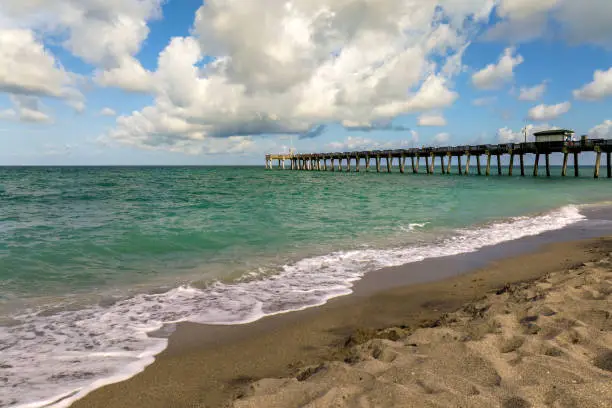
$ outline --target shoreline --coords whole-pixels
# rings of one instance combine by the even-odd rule
[[[325,305],[300,311],[269,316],[250,324],[231,326],[216,326],[182,323],[170,337],[168,348],[156,357],[156,361],[142,372],[126,381],[102,387],[73,403],[71,407],[185,406],[220,407],[242,390],[243,385],[261,378],[292,376],[298,367],[315,364],[341,357],[343,343],[356,333],[367,333],[381,328],[400,325],[417,325],[458,309],[461,305],[505,284],[535,279],[553,271],[570,267],[578,263],[592,261],[593,257],[612,247],[610,240],[603,238],[577,242],[549,243],[570,238],[586,238],[602,232],[569,227],[562,233],[529,237],[482,249],[476,252],[385,269],[368,274],[354,286],[353,294],[328,301]],[[453,265],[452,272],[440,273],[445,265]],[[425,265],[421,273],[415,273],[415,265]],[[437,270],[432,276],[428,271]]]

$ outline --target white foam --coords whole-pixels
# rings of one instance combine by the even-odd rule
[[[425,223],[409,223],[407,227],[401,226],[400,227],[401,230],[404,231],[413,231],[417,229],[418,228],[422,228],[429,224],[428,222],[423,222]]]
[[[385,267],[420,261],[426,259],[476,251],[483,247],[560,228],[584,219],[576,206],[568,206],[559,210],[533,217],[519,217],[473,229],[458,230],[450,236],[431,244],[381,250],[371,249],[338,252],[305,259],[282,267],[279,273],[259,280],[246,280],[231,284],[215,283],[204,289],[182,286],[161,294],[141,294],[105,307],[97,306],[81,310],[46,314],[31,312],[14,316],[21,324],[0,328],[0,381],[4,381],[0,406],[14,404],[19,407],[65,407],[100,386],[126,379],[143,370],[168,343],[165,339],[148,337],[147,333],[160,328],[165,324],[187,321],[228,325],[252,322],[265,316],[299,310],[323,304],[332,298],[351,293],[352,284],[366,273]]]

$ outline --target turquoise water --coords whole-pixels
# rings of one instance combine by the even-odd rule
[[[581,168],[582,178],[559,177],[560,168],[553,168],[553,178],[403,174],[349,173],[281,171],[247,167],[206,167],[198,168],[0,168],[0,347],[2,351],[0,376],[14,380],[14,392],[0,400],[0,406],[47,400],[69,392],[85,393],[96,378],[119,379],[133,374],[152,361],[152,356],[165,347],[165,339],[150,339],[146,333],[169,323],[185,320],[222,324],[244,323],[266,315],[321,304],[331,297],[350,293],[350,283],[376,268],[474,250],[487,245],[563,227],[584,218],[576,205],[610,200],[612,182],[606,179],[592,180],[592,168]]]

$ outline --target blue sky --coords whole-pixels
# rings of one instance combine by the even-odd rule
[[[49,0],[43,7],[33,0],[24,0],[18,4],[0,6],[0,165],[43,164],[85,165],[90,164],[261,164],[263,153],[282,151],[292,145],[299,151],[323,151],[406,146],[504,142],[520,139],[523,125],[532,131],[553,126],[566,127],[593,137],[612,137],[612,29],[604,17],[612,8],[608,1],[582,1],[580,7],[570,0],[546,0],[536,3],[524,0],[418,1],[383,0],[374,4],[360,0],[325,1],[319,0],[237,2],[233,1],[159,0]],[[322,124],[322,132],[311,131]]]

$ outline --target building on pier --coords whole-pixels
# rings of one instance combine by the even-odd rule
[[[574,131],[565,129],[556,129],[552,130],[549,130],[537,132],[534,133],[535,141],[537,143],[562,143],[569,142],[573,141],[573,137]]]

